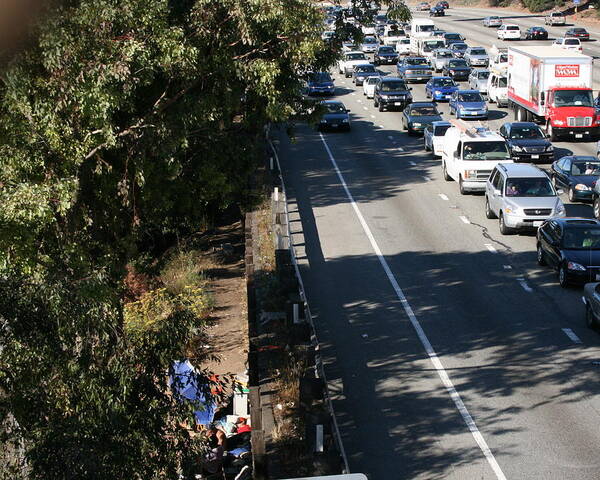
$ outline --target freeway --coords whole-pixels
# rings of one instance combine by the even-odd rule
[[[293,142],[281,130],[275,135],[290,203],[292,235],[319,337],[335,408],[351,471],[365,473],[372,479],[597,479],[600,473],[597,450],[600,443],[600,386],[597,380],[600,367],[600,335],[585,328],[581,288],[560,289],[555,274],[537,265],[533,234],[500,236],[497,220],[485,219],[483,195],[459,195],[457,183],[443,181],[439,160],[423,150],[421,137],[410,137],[400,129],[401,112],[378,112],[351,81],[336,74],[336,95],[352,112],[352,133],[319,133],[307,125],[297,125]],[[489,47],[496,42],[494,30],[480,26],[484,11],[451,9],[447,17],[434,19],[440,28],[465,34],[469,44]],[[558,157],[569,152],[595,154],[595,144],[556,142]],[[497,128],[512,115],[493,104],[489,127]],[[592,216],[589,204],[571,204],[564,198],[568,215]],[[523,26],[544,23],[525,15],[510,20]],[[425,100],[423,85],[413,85],[414,100]],[[447,104],[439,104],[445,119],[450,119]],[[592,42],[586,50],[600,51]],[[390,73],[395,67],[379,67]]]

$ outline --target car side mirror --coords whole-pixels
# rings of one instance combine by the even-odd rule
[[[557,194],[560,195],[564,194],[564,190],[562,189],[557,189]]]
[[[411,91],[414,89],[411,87],[409,87],[408,90]]]
[[[458,160],[460,157],[459,158],[459,153],[458,151],[454,151],[453,154],[454,158]]]
[[[346,113],[350,113],[350,109],[346,109],[345,111]]]

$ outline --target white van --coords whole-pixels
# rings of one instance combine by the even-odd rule
[[[490,103],[496,103],[500,107],[504,107],[508,106],[508,87],[506,71],[502,71],[494,68],[490,73],[487,84],[487,95]]]
[[[512,162],[505,140],[497,133],[490,131],[486,126],[473,127],[460,120],[451,120],[452,127],[448,129],[444,137],[444,142],[441,154],[442,158],[442,171],[445,181],[457,181],[459,185],[460,194],[477,191],[485,191],[487,179],[494,168],[499,162],[508,163]]]

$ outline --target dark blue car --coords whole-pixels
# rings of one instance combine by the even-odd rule
[[[568,192],[570,202],[579,201],[589,201],[593,200],[594,192],[594,188],[600,176],[600,160],[593,156],[586,156],[577,155],[573,156],[566,156],[553,163],[551,167],[551,177],[555,186]]]
[[[342,102],[333,100],[325,100],[320,103],[324,108],[324,112],[322,117],[318,126],[318,130],[322,131],[325,130],[339,130],[350,131],[350,122],[349,111]]]
[[[450,77],[433,77],[426,83],[425,89],[426,97],[438,101],[443,101],[450,100],[451,94],[459,89],[458,84]]]
[[[335,91],[333,80],[328,72],[318,72],[310,74],[308,81],[307,90],[308,95],[334,95]]]

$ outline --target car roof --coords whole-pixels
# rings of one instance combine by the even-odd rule
[[[405,80],[399,77],[381,77],[381,81],[383,82],[394,81],[400,81],[405,82]]]
[[[437,107],[437,104],[433,102],[428,102],[422,101],[420,102],[413,102],[408,106],[413,107],[432,106]]]
[[[501,169],[510,177],[533,178],[548,178],[547,174],[535,165],[526,163],[499,163],[498,166]]]
[[[533,122],[506,122],[513,127],[535,127],[539,126],[535,123]]]
[[[352,50],[354,51],[350,51],[345,53],[346,55],[353,54],[359,54],[359,53],[364,55],[364,52],[357,50]]]

